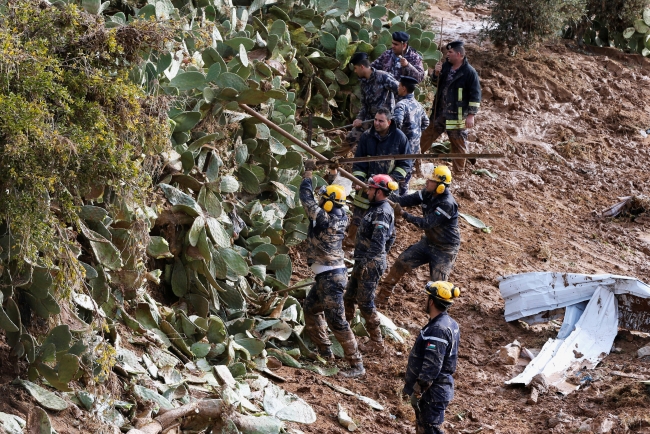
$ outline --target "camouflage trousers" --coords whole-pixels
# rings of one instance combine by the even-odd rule
[[[451,145],[451,153],[459,153],[466,154],[469,150],[467,143],[468,134],[466,129],[446,130],[446,120],[444,116],[438,116],[436,120],[429,125],[422,135],[420,143],[422,153],[428,152],[434,142],[446,131]],[[453,159],[453,172],[456,174],[464,172],[466,160],[462,159]],[[420,167],[420,160],[418,160],[417,167]]]
[[[346,320],[351,321],[358,305],[362,317],[364,318],[366,329],[373,340],[377,341],[381,340],[381,333],[379,327],[379,319],[376,313],[375,298],[375,292],[379,281],[387,266],[385,257],[381,258],[364,260],[356,260],[353,270],[344,295],[344,301]]]
[[[345,267],[331,270],[316,275],[314,284],[306,297],[303,308],[305,316],[305,329],[310,338],[321,352],[327,351],[332,345],[327,333],[327,325],[336,338],[343,347],[347,361],[352,365],[361,361],[360,355],[357,351],[355,339],[345,315],[343,300],[343,295],[347,282],[347,269]]]
[[[427,391],[419,399],[415,397],[415,394],[411,396],[411,404],[415,411],[417,427],[416,434],[444,434],[441,427],[444,420],[444,415],[448,402],[438,402],[432,401]]]

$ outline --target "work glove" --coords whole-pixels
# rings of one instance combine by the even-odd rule
[[[419,398],[431,385],[431,383],[428,383],[422,380],[418,379],[416,383],[413,388],[415,396]]]
[[[401,396],[402,400],[409,400],[411,395],[408,392],[406,387],[404,387],[401,392]]]
[[[308,159],[304,161],[304,165],[305,171],[313,171],[317,169],[316,161],[313,159]]]
[[[339,156],[335,156],[330,159],[330,162],[328,168],[331,170],[336,170],[340,167],[339,160],[342,158]]]

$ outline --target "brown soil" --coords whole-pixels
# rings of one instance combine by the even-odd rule
[[[523,370],[523,366],[504,366],[494,356],[498,348],[517,339],[524,347],[539,348],[559,330],[556,324],[532,327],[503,321],[503,303],[498,290],[498,276],[531,271],[561,271],[581,273],[612,273],[633,276],[650,283],[650,216],[628,219],[601,219],[597,214],[623,196],[650,192],[650,138],[643,139],[639,131],[650,127],[650,65],[634,56],[583,52],[562,40],[513,56],[486,43],[477,46],[476,34],[483,11],[462,11],[459,1],[440,1],[431,8],[437,34],[440,18],[445,18],[445,41],[461,37],[469,41],[467,56],[482,78],[483,104],[471,137],[476,152],[505,152],[507,160],[480,161],[473,169],[484,168],[499,176],[497,180],[469,173],[454,182],[453,191],[463,213],[474,215],[493,228],[489,235],[462,223],[462,245],[451,280],[463,289],[463,295],[450,312],[461,326],[460,358],[456,378],[456,396],[446,412],[445,431],[453,433],[477,433],[599,432],[596,427],[607,418],[614,421],[614,432],[650,432],[650,393],[636,379],[610,375],[615,370],[650,378],[650,363],[636,357],[637,349],[650,343],[650,338],[622,330],[615,344],[621,352],[609,354],[591,374],[592,384],[565,397],[551,393],[540,396],[538,405],[526,405],[529,389],[505,386],[503,382]],[[332,390],[310,371],[281,368],[277,373],[289,380],[281,386],[307,400],[319,415],[316,424],[288,426],[306,433],[346,433],[336,420],[337,402],[342,404],[364,433],[414,433],[414,412],[400,397],[407,356],[415,336],[426,321],[422,308],[421,290],[429,271],[421,267],[405,279],[386,314],[412,333],[406,345],[388,344],[387,355],[364,357],[367,375],[359,380],[327,379],[383,403],[385,411],[376,411],[355,399]],[[26,416],[33,403],[27,394],[9,383],[16,377],[15,360],[9,357],[4,342],[0,354],[1,411]],[[58,433],[101,432],[85,412],[82,418],[72,409],[51,417]],[[389,264],[421,235],[417,229],[409,224],[398,226],[398,239],[390,255]],[[296,279],[311,275],[305,267],[298,267]]]

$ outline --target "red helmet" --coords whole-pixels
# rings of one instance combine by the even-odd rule
[[[372,188],[376,188],[380,189],[388,194],[392,191],[396,191],[399,187],[397,183],[389,176],[384,174],[378,174],[380,175],[375,175],[371,177],[368,181],[368,186]]]

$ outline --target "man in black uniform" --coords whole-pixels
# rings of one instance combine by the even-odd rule
[[[429,322],[421,331],[410,353],[405,378],[405,386],[403,390],[403,394],[411,397],[411,403],[415,411],[417,424],[416,434],[444,434],[441,427],[444,420],[444,411],[454,396],[454,380],[452,376],[456,370],[460,337],[458,323],[447,314],[448,308],[453,304],[453,300],[460,295],[460,290],[449,282],[427,282],[425,292],[428,296],[427,301],[426,311],[429,316]]]
[[[360,157],[405,154],[411,154],[411,149],[409,141],[403,132],[398,129],[392,119],[392,113],[386,109],[382,108],[376,112],[373,127],[362,135],[355,153],[355,157]],[[352,167],[352,173],[355,177],[364,182],[370,177],[379,174],[389,175],[392,180],[398,183],[403,182],[410,173],[412,164],[411,160],[395,160],[387,159],[382,161],[366,162],[355,162]],[[344,245],[347,249],[353,246],[357,231],[361,220],[369,207],[367,193],[357,190],[354,197],[354,211]]]
[[[342,207],[345,203],[345,191],[343,186],[337,185],[322,186],[320,193],[320,199],[318,204],[314,198],[311,167],[305,162],[306,170],[300,188],[300,199],[310,222],[308,229],[307,260],[315,275],[315,282],[308,294],[304,304],[305,322],[305,330],[318,349],[320,354],[327,358],[333,357],[327,330],[327,324],[343,349],[346,361],[350,364],[351,370],[339,372],[346,377],[357,377],[365,374],[361,356],[358,350],[356,339],[345,317],[343,302],[343,292],[347,282],[347,268],[343,261],[344,255],[342,244],[348,219]]]
[[[424,264],[429,264],[431,281],[444,281],[448,279],[453,267],[460,245],[460,233],[458,225],[458,206],[448,188],[452,179],[451,172],[447,166],[442,165],[436,167],[427,181],[424,190],[405,196],[390,195],[390,199],[398,204],[395,208],[395,213],[400,215],[407,221],[424,230],[421,240],[401,253],[384,280],[377,296],[377,304],[381,307],[386,306],[394,288],[403,275]],[[418,217],[401,210],[402,207],[410,207],[419,205],[422,207],[423,217]]]
[[[379,320],[374,303],[375,293],[378,281],[386,268],[386,256],[395,240],[395,226],[393,209],[388,203],[386,199],[390,192],[397,190],[398,186],[388,175],[381,174],[372,176],[368,181],[368,189],[369,209],[361,221],[356,238],[354,254],[355,264],[344,295],[345,316],[348,322],[352,321],[356,311],[356,303],[365,322],[365,327],[370,337],[370,343],[361,349],[370,352],[383,352],[384,349]]]
[[[477,72],[468,62],[465,56],[464,45],[462,41],[455,41],[447,44],[447,61],[443,64],[438,62],[432,79],[439,81],[429,126],[424,132],[420,141],[422,154],[428,152],[432,144],[442,133],[446,131],[451,144],[451,153],[468,153],[467,140],[468,136],[467,128],[472,128],[475,124],[475,116],[479,111],[481,99],[481,90]],[[465,159],[455,159],[453,168],[456,174],[464,171],[465,165]]]

